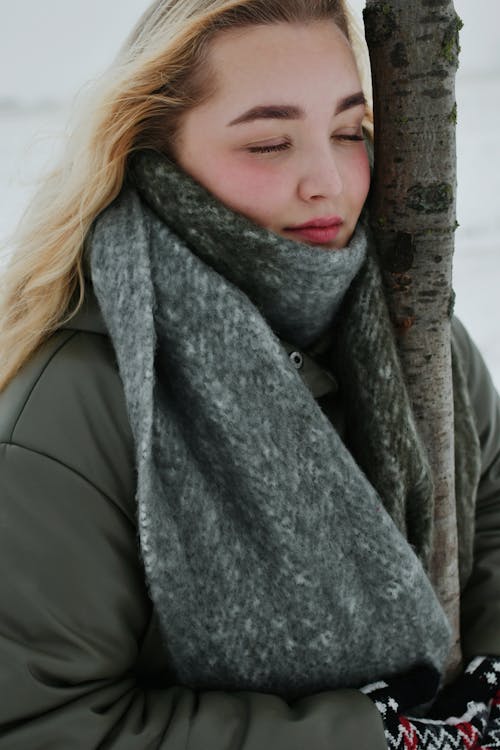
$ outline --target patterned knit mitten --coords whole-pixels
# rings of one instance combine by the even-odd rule
[[[387,743],[390,750],[474,750],[481,746],[489,714],[489,699],[476,701],[472,695],[464,700],[466,710],[459,714],[441,718],[415,718],[404,714],[411,706],[406,699],[400,700],[401,691],[400,687],[401,677],[396,680],[390,680],[365,687],[361,690],[373,700],[383,719]]]
[[[490,704],[495,695],[500,688],[500,658],[492,657],[477,657],[470,662],[463,674],[452,683],[441,691],[427,714],[429,718],[438,719],[445,719],[451,716],[460,716],[466,712],[469,702]]]
[[[490,715],[483,739],[482,740],[482,744],[478,746],[477,750],[498,750],[500,747],[500,689],[494,697],[491,706]]]

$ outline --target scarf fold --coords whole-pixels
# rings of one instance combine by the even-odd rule
[[[330,354],[330,363],[340,381],[346,417],[349,428],[347,437],[351,450],[382,498],[385,506],[398,527],[415,550],[427,570],[431,558],[434,518],[434,491],[426,454],[418,435],[386,305],[381,274],[374,256],[371,252],[366,263],[349,289],[336,322],[334,342]],[[451,339],[454,415],[455,490],[458,533],[458,558],[460,586],[463,591],[472,571],[475,524],[475,505],[481,470],[481,449],[461,355],[452,329]]]
[[[278,336],[302,347],[308,347],[331,327],[344,295],[366,257],[366,242],[364,222],[360,222],[347,252],[327,250],[283,238],[254,224],[241,215],[234,213],[193,180],[183,176],[168,159],[161,159],[153,152],[146,151],[135,155],[131,163],[132,178],[142,197],[151,208],[200,259],[249,297]],[[183,186],[179,191],[180,178]],[[204,207],[200,211],[200,200]]]
[[[356,687],[422,663],[440,671],[449,650],[449,627],[421,563],[405,536],[406,525],[391,514],[312,396],[277,337],[284,333],[291,342],[310,342],[332,326],[332,318],[366,252],[366,235],[361,225],[347,249],[331,252],[278,237],[224,206],[187,175],[156,154],[144,152],[133,161],[133,180],[96,221],[91,241],[91,267],[95,291],[117,356],[136,451],[139,534],[147,580],[173,667],[180,682],[195,689],[255,690],[280,694],[289,699],[325,689]],[[408,476],[407,497],[422,497],[426,461]],[[405,445],[415,447],[410,408],[402,417],[411,435]],[[430,532],[427,527],[416,534],[424,554]],[[394,351],[395,374],[404,390]],[[364,273],[372,275],[373,263],[367,262]],[[317,277],[329,273],[327,284]]]

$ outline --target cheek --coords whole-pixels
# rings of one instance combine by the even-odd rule
[[[286,179],[282,173],[275,172],[266,164],[249,163],[245,160],[236,163],[232,160],[222,160],[214,162],[211,169],[207,171],[204,183],[206,187],[224,203],[231,208],[262,224],[268,224],[282,204],[286,204],[291,181]]]
[[[364,149],[353,157],[348,171],[349,191],[351,198],[361,209],[367,197],[370,185],[371,177],[368,156]]]

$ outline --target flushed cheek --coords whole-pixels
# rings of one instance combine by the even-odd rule
[[[215,167],[211,177],[212,186],[207,185],[225,204],[261,224],[267,226],[271,226],[277,213],[281,213],[289,198],[290,182],[268,168],[270,166],[247,164],[238,165],[221,163]]]

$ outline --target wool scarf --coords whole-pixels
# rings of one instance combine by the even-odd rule
[[[136,453],[139,536],[146,577],[174,672],[181,683],[195,689],[258,690],[291,698],[325,689],[359,686],[420,664],[440,671],[449,650],[449,626],[424,570],[431,532],[432,504],[427,465],[418,441],[373,261],[366,256],[367,234],[361,222],[348,247],[333,252],[278,236],[225,206],[188,175],[159,154],[145,151],[135,156],[123,191],[95,222],[90,245],[93,285],[117,356]],[[400,388],[396,414],[389,403],[377,403],[370,421],[378,423],[389,479],[379,485],[396,489],[397,499],[381,497],[310,393],[278,338],[306,345],[343,319],[336,338],[349,347],[353,333],[337,310],[354,276],[361,280],[356,302],[376,314],[372,327],[360,335],[382,345],[378,364],[368,350],[359,355],[371,377]],[[399,455],[393,455],[385,408],[400,421]],[[421,502],[423,521],[415,508]]]

